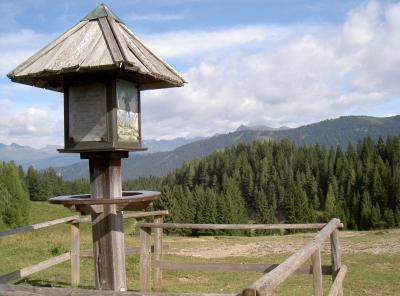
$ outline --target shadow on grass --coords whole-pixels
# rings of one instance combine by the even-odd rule
[[[44,280],[40,280],[25,278],[15,282],[15,286],[20,284],[24,285],[28,285],[40,287],[48,287],[67,288],[71,288],[71,284],[69,282],[49,281]],[[94,289],[94,287],[89,285],[79,285],[79,287],[77,288],[84,289]]]

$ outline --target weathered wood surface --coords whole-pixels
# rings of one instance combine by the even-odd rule
[[[124,218],[144,218],[149,217],[164,216],[169,215],[169,211],[167,210],[160,210],[158,211],[140,212],[138,212],[124,213]]]
[[[96,289],[107,290],[122,291],[126,290],[125,259],[123,224],[122,212],[116,212],[116,205],[108,205],[104,207],[104,212],[99,214],[92,214],[92,221],[93,252],[94,256]],[[117,157],[112,159],[89,159],[91,194],[92,198],[98,198],[107,197],[111,199],[122,197],[121,173],[120,169],[121,165],[121,159]]]
[[[73,221],[79,221],[79,216],[68,216],[70,217],[66,217],[54,220],[39,223],[25,226],[23,227],[13,229],[2,231],[0,231],[0,237],[16,234],[26,232],[43,228],[59,224],[61,224]]]
[[[110,50],[111,55],[113,59],[113,60],[117,67],[121,67],[122,62],[123,63],[124,59],[122,55],[121,51],[115,38],[112,32],[109,24],[106,18],[103,17],[98,19],[99,24],[101,29],[103,33],[103,35]]]
[[[125,247],[125,254],[140,254],[141,247]],[[80,256],[83,257],[88,258],[93,257],[93,250],[83,250],[81,251],[80,252]],[[164,250],[168,250],[169,249],[169,245],[164,245],[163,248]],[[151,246],[151,252],[154,253],[154,246]],[[329,274],[331,274],[330,272]],[[331,273],[331,270],[330,271]]]
[[[127,71],[131,71],[142,74],[138,77],[142,89],[148,89],[162,87],[182,86],[186,81],[166,63],[149,50],[123,23],[116,21],[113,15],[107,15],[107,17],[100,17],[87,21],[82,21],[21,64],[7,75],[14,81],[31,85],[35,85],[63,92],[62,84],[56,85],[47,82],[48,76],[61,75],[67,73],[85,72],[94,70],[115,69],[123,68]],[[106,9],[104,5],[99,9]]]
[[[321,255],[320,248],[318,248],[313,254],[311,257],[312,263],[313,283],[314,296],[321,296],[323,295],[322,276]]]
[[[330,236],[331,246],[331,252],[332,272],[332,280],[335,280],[337,274],[341,266],[341,254],[339,238],[339,231],[335,229]]]
[[[51,267],[53,266],[64,262],[70,260],[71,256],[70,252],[66,252],[66,253],[60,255],[41,262],[31,266],[20,269],[11,273],[10,273],[0,276],[0,283],[5,283],[19,279],[23,278],[32,274]]]
[[[292,229],[321,229],[327,225],[326,223],[300,224],[193,224],[171,223],[146,223],[142,222],[137,225],[140,227],[161,228],[166,229],[174,228],[179,229],[196,229],[219,230],[250,230],[254,229],[267,230]],[[337,227],[342,227],[342,223],[338,223]]]
[[[301,266],[305,263],[316,250],[321,247],[322,243],[328,239],[333,231],[336,230],[340,223],[339,219],[334,218],[321,230],[318,233],[312,240],[302,247],[277,267],[254,282],[249,288],[244,290],[242,294],[245,295],[255,295],[266,296],[273,295],[277,287],[283,282]]]
[[[163,241],[162,243],[163,237],[163,229],[157,227],[154,231],[154,255],[153,257],[155,261],[160,260],[162,259],[163,249]],[[162,270],[159,266],[155,265],[154,268],[154,290],[157,291],[161,291],[162,287]],[[159,224],[163,223],[163,216],[156,216],[153,221],[157,224]]]
[[[338,273],[337,274],[335,279],[330,289],[328,296],[338,296],[343,294],[342,289],[343,291],[343,283],[345,276],[347,272],[347,267],[346,265],[342,265]]]
[[[156,260],[153,264],[154,267],[158,267],[163,269],[174,270],[190,270],[203,271],[207,270],[222,271],[250,272],[261,272],[265,273],[269,272],[279,266],[279,264],[250,264],[228,263],[198,263],[176,262],[160,260]],[[294,273],[303,274],[312,274],[313,270],[312,266],[305,265],[298,268]],[[322,275],[331,275],[331,265],[322,265]]]
[[[145,228],[141,227],[139,231],[140,233],[140,242],[141,246],[140,255],[140,287],[141,291],[146,292],[151,292],[151,228]]]
[[[80,275],[80,234],[79,223],[71,223],[70,229],[71,231],[71,286],[75,287],[79,287]]]
[[[111,291],[105,291],[82,289],[51,288],[49,287],[39,287],[15,285],[0,285],[0,295],[15,296],[44,296],[42,295],[51,296],[238,296],[235,294],[227,294],[205,293],[155,293],[133,292],[129,291],[125,292]]]
[[[133,218],[138,219],[149,217],[160,216],[170,215],[168,210],[159,210],[161,211],[137,212],[124,212],[123,217],[125,219]],[[87,222],[91,222],[91,218],[89,217],[81,217],[79,221],[83,223]]]

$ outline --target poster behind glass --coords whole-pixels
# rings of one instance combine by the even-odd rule
[[[117,113],[117,129],[118,141],[126,143],[138,142],[140,137],[139,124],[139,92],[135,84],[131,82],[123,80],[118,79],[117,82],[116,87],[118,110]]]
[[[106,141],[107,134],[106,131],[106,85],[103,83],[92,81],[91,82],[77,83],[69,87],[69,135],[73,143],[92,141]]]

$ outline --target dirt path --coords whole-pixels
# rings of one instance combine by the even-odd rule
[[[190,238],[185,238],[185,247],[174,247],[173,245],[167,253],[175,255],[208,258],[238,257],[242,256],[251,257],[260,257],[273,253],[277,254],[292,253],[298,249],[310,239],[313,235],[294,235],[292,236],[273,236],[261,238],[236,239],[233,237],[225,238],[212,237]],[[396,255],[400,255],[400,229],[395,230],[370,232],[341,232],[341,244],[342,252],[348,253],[389,254]],[[330,252],[330,246],[327,241],[323,246],[322,252]]]

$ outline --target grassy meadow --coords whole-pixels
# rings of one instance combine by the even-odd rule
[[[345,281],[345,295],[400,295],[400,229],[373,231],[341,231],[342,260],[349,268]],[[166,236],[163,242],[170,247],[166,251],[165,259],[187,262],[278,263],[280,263],[314,235],[311,233],[302,233],[283,236],[277,235],[258,237],[242,237],[222,236],[188,237]],[[0,238],[0,274],[8,273],[20,268],[29,266],[69,250],[70,238],[68,225],[58,225],[26,233]],[[262,274],[253,272],[241,273],[234,272],[189,271],[163,271],[163,290],[170,292],[203,292],[234,293],[239,292],[250,284]],[[68,287],[70,282],[70,263],[66,262],[16,282],[14,284]],[[42,202],[31,202],[31,224],[71,215],[70,211],[62,207]],[[277,295],[312,295],[312,275],[294,275],[277,290]],[[139,266],[139,255],[128,255],[126,259],[128,290],[138,290]],[[93,267],[92,258],[81,258],[81,288],[94,288]],[[139,241],[135,231],[134,220],[128,218],[125,222],[125,238],[126,246],[139,246]],[[91,249],[91,239],[90,224],[81,223],[81,250]],[[329,243],[322,248],[323,264],[330,264]],[[324,288],[326,294],[331,283],[330,276],[324,276]]]

